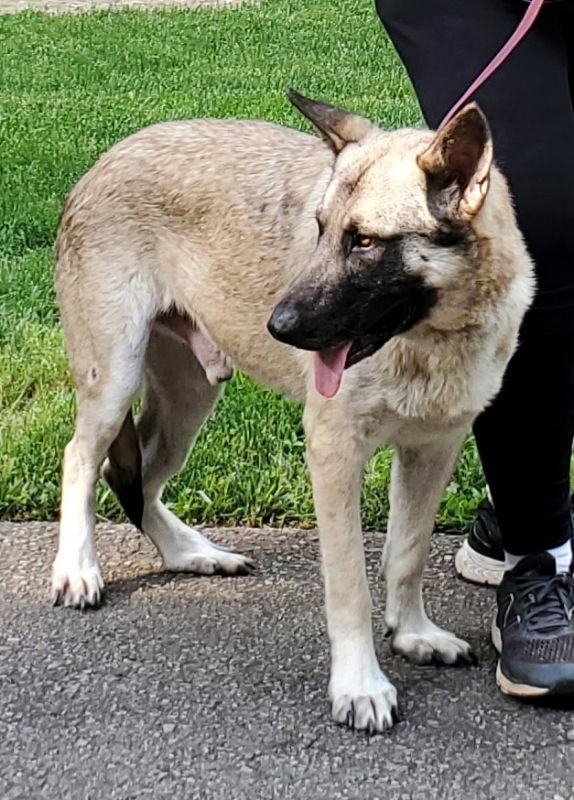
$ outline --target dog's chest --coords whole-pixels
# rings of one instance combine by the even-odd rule
[[[486,344],[479,348],[468,348],[449,345],[444,347],[426,348],[392,342],[372,358],[374,364],[368,369],[364,368],[354,380],[358,396],[369,397],[380,410],[381,420],[395,417],[400,420],[408,419],[451,426],[468,417],[473,418],[487,406],[499,390],[507,360],[497,353],[497,347]]]

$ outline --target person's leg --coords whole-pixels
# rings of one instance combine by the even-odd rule
[[[572,526],[569,497],[569,470],[574,427],[574,147],[574,122],[569,81],[569,44],[565,39],[567,3],[545,6],[533,30],[519,48],[476,95],[492,126],[497,162],[508,179],[515,198],[519,222],[537,266],[539,292],[523,326],[520,346],[509,367],[502,390],[490,408],[476,421],[475,435],[501,530],[504,549],[511,554],[521,556],[563,546],[571,539]],[[377,0],[377,10],[409,72],[427,122],[434,127],[508,37],[525,10],[520,0],[476,0],[472,3],[461,3],[457,0]],[[574,631],[567,630],[568,647],[572,649],[571,670],[574,681]],[[546,572],[541,580],[551,581],[544,558]],[[563,557],[558,569],[566,570]]]
[[[572,532],[569,495],[569,465],[574,426],[574,162],[574,121],[568,76],[568,51],[561,28],[563,7],[557,4],[545,9],[534,31],[476,96],[493,129],[497,160],[513,189],[520,225],[537,265],[539,287],[535,304],[524,323],[520,347],[509,367],[502,392],[490,408],[477,420],[475,431],[481,457],[502,530],[505,549],[519,555],[563,544]],[[410,74],[429,125],[434,126],[507,37],[524,11],[518,0],[480,0],[470,5],[450,0],[378,0],[378,10]],[[448,40],[449,47],[436,46]]]

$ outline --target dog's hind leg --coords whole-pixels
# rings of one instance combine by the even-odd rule
[[[324,573],[327,623],[331,647],[331,671],[329,689],[333,717],[337,722],[372,733],[391,728],[396,709],[396,690],[381,670],[375,653],[371,620],[371,602],[366,573],[360,514],[360,495],[364,465],[373,452],[373,442],[359,434],[359,425],[349,426],[349,411],[331,400],[332,405],[313,409],[308,403],[304,416],[307,445],[307,456],[312,480],[314,500],[319,529]]]
[[[194,351],[188,344],[175,338],[159,325],[155,325],[151,334],[146,356],[144,401],[142,412],[137,422],[137,431],[142,452],[143,486],[144,502],[142,528],[158,549],[166,568],[173,571],[187,571],[205,574],[217,572],[233,574],[244,571],[252,565],[249,559],[213,544],[198,531],[186,525],[161,502],[161,494],[166,481],[180,469],[185,462],[190,448],[202,425],[214,407],[221,390],[220,385],[212,385],[208,379],[211,367],[201,364]]]
[[[72,327],[70,318],[73,311],[67,311],[71,361],[76,383],[77,410],[74,436],[65,449],[58,552],[53,565],[52,582],[54,602],[81,608],[97,605],[100,601],[103,584],[94,543],[94,515],[95,489],[100,465],[120,430],[140,385],[148,328],[144,320],[132,321],[128,335],[116,336],[107,331],[97,338],[89,328],[90,320],[82,317],[78,307],[78,316]]]
[[[425,612],[422,594],[422,579],[437,508],[450,476],[464,436],[464,431],[456,431],[444,435],[432,443],[414,447],[396,447],[392,469],[390,497],[391,501],[387,538],[383,559],[383,570],[387,586],[385,621],[391,637],[391,648],[415,663],[422,664],[433,662],[450,664],[473,660],[469,644],[430,622]]]

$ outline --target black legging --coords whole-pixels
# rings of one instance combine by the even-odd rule
[[[532,30],[496,74],[475,95],[493,129],[496,161],[511,184],[520,225],[536,264],[538,289],[534,305],[524,321],[519,347],[508,368],[500,395],[475,423],[474,431],[484,471],[491,491],[506,550],[518,556],[562,545],[573,534],[570,507],[570,464],[574,424],[574,2],[564,0],[545,4]],[[434,127],[508,37],[527,7],[523,0],[376,0],[377,11],[408,71],[429,127]]]

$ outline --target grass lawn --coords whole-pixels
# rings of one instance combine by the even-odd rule
[[[262,5],[223,10],[97,13],[63,17],[29,14],[0,16],[0,296],[0,516],[14,518],[53,518],[57,514],[61,452],[72,431],[73,396],[52,289],[52,245],[60,207],[71,186],[112,143],[145,125],[162,120],[202,116],[263,118],[302,128],[307,126],[283,96],[286,86],[349,107],[389,127],[420,123],[419,113],[401,67],[377,19],[371,0],[266,0]],[[304,465],[300,409],[259,388],[240,374],[230,385],[213,419],[206,425],[184,472],[171,482],[166,493],[171,506],[188,520],[216,523],[232,522],[314,524],[310,489]],[[440,511],[440,525],[459,528],[467,523],[483,487],[473,444],[468,443]],[[371,529],[385,526],[390,453],[382,450],[369,465],[365,488],[364,523]],[[111,519],[122,516],[110,492],[101,487],[98,512]]]

